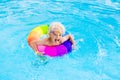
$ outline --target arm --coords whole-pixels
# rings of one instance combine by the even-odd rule
[[[35,52],[36,53],[40,55],[43,54],[39,52],[37,47],[38,45],[42,45],[43,41],[39,41],[41,40],[37,41],[34,41],[30,43],[30,46]]]
[[[37,49],[36,41],[32,41],[30,44],[30,46],[36,53]]]
[[[72,43],[73,47],[75,43],[73,38],[70,34],[68,35],[67,35],[63,37],[63,41],[61,42],[63,42],[69,39]]]

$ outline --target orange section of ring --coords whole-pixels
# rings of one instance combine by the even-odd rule
[[[33,41],[39,40],[40,39],[40,35],[41,37],[43,33],[41,29],[42,28],[37,27],[36,28],[32,30],[28,36],[28,44],[29,44]]]

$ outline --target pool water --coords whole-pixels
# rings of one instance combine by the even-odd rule
[[[14,0],[1,0],[0,3],[0,59],[0,80],[120,80],[120,1],[118,0],[62,0],[18,0],[20,1]],[[32,49],[28,46],[27,41],[27,37],[30,31],[36,26],[43,24],[49,24],[54,21],[58,21],[64,24],[67,31],[71,33],[74,37],[76,44],[75,49],[70,53],[61,57],[54,57],[56,58],[48,57],[40,57],[35,54]]]

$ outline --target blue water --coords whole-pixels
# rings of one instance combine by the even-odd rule
[[[17,1],[13,0],[0,0],[0,80],[120,80],[120,1],[118,0],[62,0],[21,0]],[[44,61],[43,58],[37,56],[33,51],[27,44],[27,37],[30,31],[36,26],[43,24],[49,24],[54,21],[58,21],[64,24],[67,31],[69,31],[74,37],[76,44],[76,48],[70,53],[61,57],[52,58],[46,56]]]

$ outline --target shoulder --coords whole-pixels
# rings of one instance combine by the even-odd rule
[[[65,39],[69,39],[70,36],[71,38],[71,35],[69,34],[63,37]]]
[[[42,43],[44,44],[42,45],[50,46],[51,44],[50,39],[49,38],[45,38],[46,39],[43,39]]]

